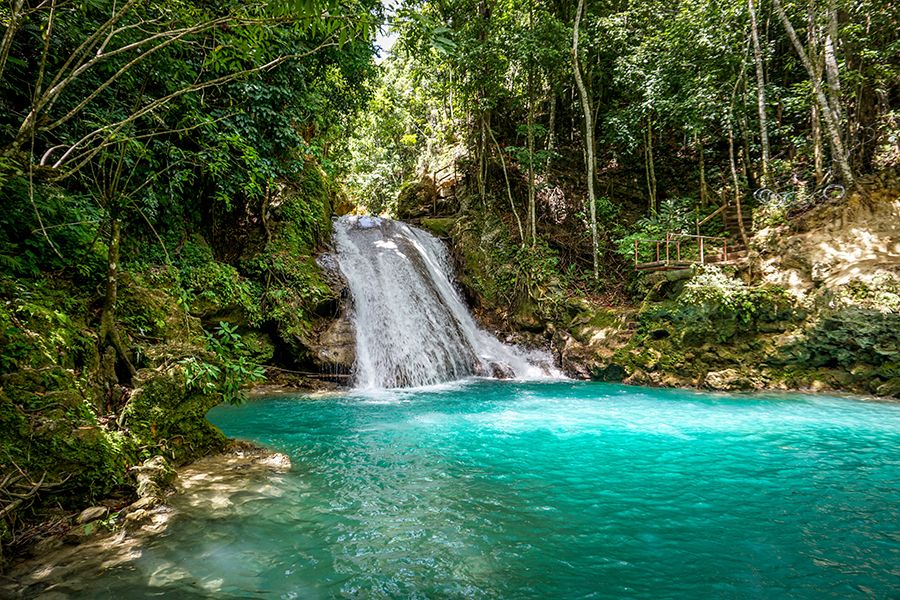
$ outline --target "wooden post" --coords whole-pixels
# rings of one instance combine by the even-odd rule
[[[670,260],[670,233],[666,233],[666,266],[669,266]]]
[[[727,262],[728,261],[727,254],[727,239],[723,239],[723,262]]]
[[[700,239],[699,240],[700,260],[701,264],[705,264],[704,242],[704,238],[702,236],[698,238]]]
[[[680,245],[681,239],[679,238],[676,244],[677,261],[681,263],[680,249]]]
[[[658,240],[656,243],[656,262],[658,263],[660,260],[660,243]]]

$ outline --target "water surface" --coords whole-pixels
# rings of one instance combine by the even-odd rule
[[[167,533],[150,542],[129,565],[109,570],[91,584],[90,595],[243,598],[793,598],[900,597],[900,405],[821,396],[783,395],[722,395],[573,382],[519,383],[481,381],[437,389],[311,397],[286,396],[215,408],[208,417],[228,435],[256,441],[289,454],[294,466],[213,509],[191,510],[185,499]]]

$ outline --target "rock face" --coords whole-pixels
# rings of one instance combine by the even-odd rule
[[[147,445],[162,447],[178,462],[185,462],[222,449],[227,441],[224,435],[205,419],[206,413],[221,401],[220,395],[203,393],[186,387],[183,374],[177,368],[161,374],[153,370],[140,371],[135,381],[136,386],[120,418],[123,425],[127,426],[134,436]]]
[[[719,371],[712,371],[707,373],[703,381],[704,387],[714,390],[727,391],[743,390],[752,389],[754,386],[750,380],[744,376],[736,369],[730,368]]]
[[[324,330],[317,337],[310,341],[310,345],[315,357],[319,369],[326,373],[349,373],[352,369],[355,360],[356,342],[353,324],[348,314],[349,307],[345,306],[338,318],[330,322]]]
[[[631,337],[632,327],[629,311],[614,311],[602,309],[592,309],[588,304],[575,307],[580,311],[569,323],[566,329],[557,330],[553,337],[553,347],[560,366],[570,377],[614,382],[623,380],[628,375],[616,355],[618,351],[625,347]]]

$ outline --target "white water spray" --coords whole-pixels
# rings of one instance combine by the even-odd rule
[[[502,343],[494,336],[478,327],[452,282],[452,270],[447,250],[441,242],[430,234],[401,222],[375,217],[351,217],[339,218],[334,225],[339,267],[348,283],[353,300],[353,316],[357,347],[354,374],[357,387],[368,388],[417,387],[461,379],[470,376],[490,376],[504,378],[539,378],[557,376],[548,353],[522,350]]]

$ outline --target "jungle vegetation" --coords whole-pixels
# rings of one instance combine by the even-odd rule
[[[573,295],[622,306],[640,301],[642,290],[630,264],[633,239],[695,230],[697,221],[724,205],[759,209],[769,198],[817,199],[830,184],[849,189],[863,178],[895,168],[900,157],[900,20],[896,3],[885,0],[411,0],[390,5],[368,0],[6,0],[0,6],[0,435],[0,540],[14,547],[30,540],[26,524],[49,505],[65,513],[109,494],[132,494],[131,467],[155,455],[182,462],[222,445],[215,433],[193,424],[217,401],[240,401],[246,384],[309,367],[309,338],[316,320],[333,312],[337,300],[314,259],[328,243],[334,213],[361,212],[431,220],[430,227],[462,241],[463,283],[470,291],[518,314],[524,325],[553,321]],[[378,30],[397,37],[389,52],[378,47]],[[767,213],[773,221],[786,219],[791,207],[780,204]],[[747,243],[742,217],[736,239]]]

